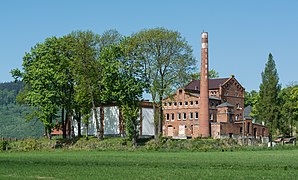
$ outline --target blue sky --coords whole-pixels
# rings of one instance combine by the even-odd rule
[[[261,73],[264,69],[269,53],[273,54],[279,74],[280,82],[284,87],[292,82],[296,82],[298,78],[298,1],[291,0],[285,1],[270,0],[232,1],[210,0],[206,1],[200,0],[152,0],[148,1],[134,0],[79,1],[73,0],[9,0],[0,2],[0,63],[0,82],[12,81],[9,71],[14,68],[21,68],[22,58],[36,43],[44,41],[46,37],[57,36],[62,36],[76,30],[91,30],[99,34],[109,29],[116,29],[125,36],[146,28],[164,27],[168,29],[179,31],[186,39],[193,48],[195,57],[200,61],[200,37],[203,30],[209,32],[209,57],[210,67],[218,72],[221,77],[228,77],[233,74],[242,85],[249,91],[253,89],[258,90],[261,82]]]

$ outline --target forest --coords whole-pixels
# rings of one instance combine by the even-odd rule
[[[43,125],[39,120],[26,121],[26,116],[32,112],[32,108],[26,105],[22,105],[16,102],[16,98],[18,94],[23,88],[23,82],[7,82],[5,83],[0,83],[0,138],[15,138],[19,139],[32,137],[33,138],[38,138],[42,137],[44,132],[43,129]]]

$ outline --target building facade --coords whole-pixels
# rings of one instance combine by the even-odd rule
[[[208,93],[209,97],[208,107],[209,111],[208,119],[209,129],[208,135],[214,138],[221,138],[230,137],[237,138],[242,137],[259,138],[268,137],[268,128],[261,124],[253,123],[252,118],[248,117],[244,117],[244,94],[245,90],[233,75],[231,78],[209,79],[209,89]],[[189,138],[202,137],[199,129],[200,123],[199,119],[200,105],[200,80],[194,80],[185,87],[179,89],[173,94],[167,98],[165,98],[163,103],[164,117],[164,135],[168,137],[181,138]]]

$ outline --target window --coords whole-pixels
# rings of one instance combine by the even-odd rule
[[[209,119],[212,120],[213,120],[213,113],[210,113],[209,115]]]
[[[193,112],[190,112],[189,117],[189,119],[193,119]]]
[[[169,121],[169,114],[167,112],[166,116],[166,120]]]
[[[168,106],[172,106],[172,102],[168,102]]]
[[[174,113],[170,114],[172,115],[172,121],[174,121],[175,117],[174,118]]]
[[[165,101],[164,106],[167,106],[167,103]]]
[[[186,107],[188,104],[187,100],[184,104]]]
[[[177,102],[172,103],[175,105],[173,106],[177,106]]]
[[[195,112],[195,119],[198,119],[199,115],[199,113],[197,112]]]
[[[186,120],[186,113],[183,113],[183,120]]]
[[[178,116],[177,119],[180,120],[181,120],[181,113],[178,113],[177,116]]]
[[[237,109],[240,109],[240,104],[237,103],[236,105]]]
[[[180,88],[179,93],[180,94],[182,94],[182,90]]]
[[[192,106],[193,105],[193,101],[190,101],[190,105]]]
[[[235,117],[235,121],[238,121],[239,117],[238,113]]]
[[[179,106],[182,106],[182,102],[179,102]]]
[[[195,104],[198,105],[198,101],[195,101]]]

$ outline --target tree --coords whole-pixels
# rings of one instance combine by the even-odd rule
[[[220,78],[219,77],[219,73],[213,69],[210,69],[208,74],[210,79]],[[197,73],[190,74],[190,79],[187,81],[196,80],[200,80],[200,72],[195,72]]]
[[[295,98],[295,93],[294,93],[298,86],[296,85],[291,85],[293,86],[289,86],[281,90],[278,97],[279,97],[280,103],[281,104],[280,109],[281,115],[280,120],[281,122],[279,128],[281,132],[282,133],[286,136],[292,136],[293,134],[293,130],[296,125],[296,122],[298,110],[296,106],[297,106],[297,102],[298,98],[296,96]]]
[[[40,120],[44,123],[47,135],[51,134],[52,122],[53,118],[60,107],[71,109],[72,96],[71,96],[73,84],[72,77],[69,71],[69,63],[71,59],[71,55],[69,52],[68,42],[66,38],[59,38],[53,37],[51,38],[47,38],[44,43],[39,43],[31,49],[30,53],[26,53],[23,59],[23,65],[24,73],[16,69],[12,70],[11,72],[14,78],[21,78],[25,85],[24,95],[23,93],[25,103],[36,108],[33,115],[37,115]]]
[[[105,97],[110,97],[109,101],[113,100],[116,101],[120,109],[119,110],[124,119],[124,123],[126,134],[132,142],[135,148],[137,146],[137,142],[139,121],[139,104],[142,98],[142,94],[144,89],[144,84],[141,78],[140,61],[132,59],[130,59],[129,52],[127,47],[128,37],[119,43],[105,47],[101,53],[100,58],[100,62],[102,69],[102,84],[104,88],[103,94],[108,95]]]
[[[104,122],[104,110],[102,105],[110,101],[113,96],[110,93],[112,92],[108,89],[112,86],[112,79],[104,78],[110,75],[114,67],[102,65],[100,61],[101,61],[101,54],[103,50],[107,46],[109,46],[120,41],[121,36],[117,31],[113,30],[105,31],[102,36],[97,35],[90,31],[79,31],[71,33],[70,36],[74,39],[73,45],[75,50],[74,52],[75,60],[73,61],[72,68],[74,73],[74,77],[76,82],[75,91],[76,89],[75,98],[76,102],[82,107],[87,108],[91,107],[95,121],[95,125],[97,130],[97,136],[99,140],[103,140],[104,130],[103,126]],[[100,106],[100,124],[97,112],[97,107]],[[104,71],[109,67],[111,67],[110,71]],[[86,113],[86,110],[81,111]]]
[[[250,91],[252,92],[245,91],[245,95],[244,104],[245,107],[251,105],[253,108],[257,102],[258,98],[258,92],[254,90]]]
[[[80,104],[81,107],[88,108],[92,108],[93,115],[95,120],[95,124],[97,132],[97,138],[102,141],[103,137],[103,128],[100,128],[98,119],[97,110],[96,106],[100,104],[100,89],[101,89],[99,81],[100,79],[100,67],[97,59],[99,55],[98,49],[99,47],[99,35],[95,34],[91,31],[81,32],[83,31],[72,32],[69,36],[74,39],[72,44],[75,50],[74,53],[75,58],[72,64],[72,68],[76,84],[75,89],[75,99],[76,103]],[[84,110],[84,112],[88,110]]]
[[[151,94],[155,113],[156,113],[157,107],[159,108],[159,114],[158,119],[154,119],[157,125],[157,134],[162,135],[163,118],[162,103],[163,98],[171,92],[175,88],[183,86],[192,71],[195,67],[196,62],[192,54],[192,49],[185,39],[181,36],[179,32],[168,30],[164,28],[154,28],[156,29],[142,30],[132,35],[131,42],[131,47],[135,50],[133,55],[137,59],[141,60],[142,62],[143,77],[146,83],[147,91]]]
[[[281,89],[281,85],[278,82],[279,80],[275,62],[271,53],[270,52],[265,68],[264,72],[262,72],[262,82],[260,85],[259,96],[258,101],[256,104],[255,112],[257,120],[259,121],[263,121],[269,126],[270,134],[276,133],[276,130],[278,130],[280,126],[280,122],[278,121],[279,117],[280,116],[278,95]]]

